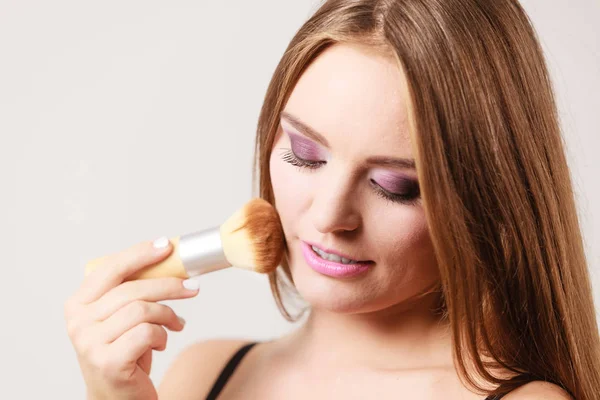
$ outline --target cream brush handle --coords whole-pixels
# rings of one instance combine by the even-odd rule
[[[164,260],[146,267],[126,279],[128,280],[145,279],[161,277],[178,277],[183,279],[226,268],[231,266],[224,254],[220,227],[205,230],[171,238],[169,240],[173,246],[172,253]],[[85,275],[90,273],[101,265],[107,256],[92,260],[86,264]]]

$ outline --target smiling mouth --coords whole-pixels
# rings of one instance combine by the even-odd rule
[[[304,258],[309,267],[320,274],[339,279],[353,278],[362,276],[372,269],[375,264],[374,261],[357,261],[335,254],[328,253],[316,246],[302,241],[301,248]]]
[[[372,261],[365,261],[349,259],[335,254],[328,253],[324,251],[313,245],[310,245],[311,249],[321,258],[325,260],[342,264],[346,265],[363,264],[368,263],[372,263]]]

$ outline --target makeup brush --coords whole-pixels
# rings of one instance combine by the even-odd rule
[[[275,270],[282,260],[284,249],[284,235],[278,213],[270,203],[260,198],[254,198],[248,202],[234,213],[220,226],[175,237],[169,239],[173,247],[172,253],[165,259],[149,266],[128,277],[127,280],[143,279],[172,276],[186,279],[195,276],[219,270],[233,266],[261,273],[268,273]],[[101,257],[86,263],[85,274],[87,275],[97,268],[105,257]]]

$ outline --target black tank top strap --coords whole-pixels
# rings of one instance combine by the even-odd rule
[[[253,346],[257,344],[256,342],[251,342],[238,349],[237,351],[229,360],[221,372],[210,391],[205,400],[216,400],[218,396],[223,389],[233,373],[238,366],[242,359]]]

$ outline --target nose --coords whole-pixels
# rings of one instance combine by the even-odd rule
[[[346,231],[355,231],[361,226],[361,215],[357,208],[358,200],[355,189],[352,185],[350,179],[340,179],[338,174],[337,178],[333,176],[330,178],[323,177],[314,193],[310,210],[313,224],[316,229],[322,234],[333,233],[340,233]]]

